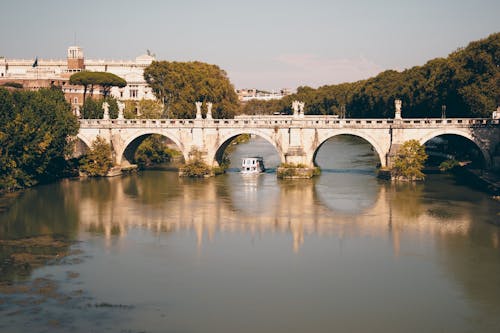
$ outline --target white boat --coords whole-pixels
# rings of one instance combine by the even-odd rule
[[[241,173],[244,174],[256,174],[264,172],[265,169],[262,157],[247,157],[242,159]]]

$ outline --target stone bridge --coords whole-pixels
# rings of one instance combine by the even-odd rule
[[[201,152],[201,156],[208,165],[216,166],[220,163],[225,149],[236,136],[243,134],[252,134],[263,138],[273,145],[280,157],[281,162],[303,164],[309,167],[314,167],[316,154],[323,143],[332,137],[339,135],[352,135],[362,138],[372,145],[379,157],[381,167],[390,165],[393,154],[403,142],[414,139],[424,144],[429,140],[441,135],[450,134],[463,137],[474,143],[482,154],[486,168],[500,167],[498,159],[500,136],[500,118],[461,118],[403,119],[396,114],[395,119],[342,119],[332,116],[309,116],[301,114],[296,115],[256,116],[239,116],[233,119],[215,119],[198,117],[197,119],[81,119],[78,137],[88,148],[99,135],[112,144],[114,164],[124,166],[131,163],[135,150],[142,140],[152,134],[158,134],[166,137],[175,143],[187,162],[195,150]]]

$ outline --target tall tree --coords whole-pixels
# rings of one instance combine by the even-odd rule
[[[233,117],[238,108],[238,100],[233,86],[230,82],[225,71],[221,70],[218,66],[200,62],[179,62],[155,61],[144,70],[144,78],[152,88],[157,98],[164,103],[168,116],[178,118],[194,118],[196,111],[194,103],[198,101],[205,102],[212,102],[214,106],[212,112],[214,118],[226,118]]]
[[[299,87],[296,94],[285,97],[279,105],[269,103],[265,106],[259,105],[262,110],[273,108],[273,112],[289,112],[291,101],[297,99],[306,102],[305,114],[338,114],[344,106],[348,117],[364,117],[385,118],[394,116],[394,99],[398,98],[403,100],[403,117],[441,117],[442,106],[446,105],[446,117],[488,117],[500,104],[500,48],[500,33],[495,33],[484,39],[470,43],[466,48],[462,48],[452,53],[446,58],[433,59],[421,66],[416,66],[400,72],[392,70],[387,70],[371,78],[357,82],[323,86],[316,89],[308,87]]]
[[[93,94],[94,86],[98,86],[102,87],[103,91],[103,97],[106,98],[110,93],[111,88],[115,86],[118,87],[124,87],[128,84],[124,79],[114,74],[106,72],[101,72],[84,71],[73,74],[68,82],[73,85],[80,85],[84,87],[84,92],[83,97],[86,102],[86,95],[89,88],[92,96]]]
[[[31,186],[37,183],[51,180],[62,175],[66,165],[65,158],[70,155],[72,146],[66,138],[76,135],[78,131],[78,122],[72,113],[70,105],[65,99],[61,90],[53,89],[42,89],[36,92],[18,91],[12,93],[0,88],[0,191],[11,190]]]

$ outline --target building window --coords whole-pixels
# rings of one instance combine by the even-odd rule
[[[74,104],[78,104],[78,99],[76,96],[74,99]]]
[[[120,91],[120,98],[123,98],[123,91]]]
[[[137,98],[138,94],[138,90],[136,89],[130,89],[129,94],[130,92],[130,98]]]

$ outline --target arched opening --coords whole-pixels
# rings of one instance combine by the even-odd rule
[[[130,141],[123,152],[120,163],[122,165],[136,164],[141,168],[147,168],[160,165],[167,168],[175,168],[184,162],[184,157],[179,146],[171,139],[165,135],[153,133],[147,133],[139,136]]]
[[[321,168],[321,174],[316,181],[316,193],[321,202],[331,210],[343,213],[352,214],[359,213],[373,206],[379,197],[380,187],[376,175],[377,168],[380,164],[380,156],[374,147],[366,140],[358,136],[347,134],[341,134],[328,138],[315,150],[313,163]]]
[[[73,151],[73,156],[74,158],[78,158],[82,156],[87,154],[89,152],[90,148],[89,144],[88,144],[79,137],[77,137],[74,142]]]
[[[262,157],[263,159],[266,172],[274,172],[281,162],[281,157],[279,152],[272,142],[263,136],[253,133],[239,133],[228,138],[220,145],[215,154],[215,161],[221,166],[226,167],[228,172],[239,172],[243,158],[250,157]]]
[[[446,169],[446,166],[452,167],[455,166],[467,166],[472,168],[481,169],[485,168],[487,164],[484,154],[475,142],[468,138],[457,134],[441,134],[433,137],[424,142],[425,147],[428,158],[425,165],[429,168],[437,168]]]
[[[380,155],[372,144],[367,140],[359,136],[348,134],[339,134],[331,137],[321,143],[313,154],[313,163],[321,168],[322,172],[334,172],[343,170],[348,171],[353,171],[369,173],[374,172],[381,163]]]

